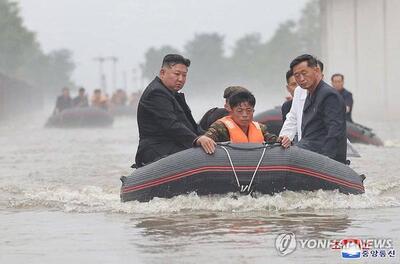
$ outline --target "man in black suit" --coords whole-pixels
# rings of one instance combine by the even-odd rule
[[[66,109],[68,109],[72,107],[72,99],[70,96],[69,88],[68,87],[64,87],[62,90],[62,95],[58,96],[56,101],[56,105],[54,110],[53,113],[54,114],[60,113]]]
[[[185,84],[190,60],[178,54],[169,54],[164,57],[161,69],[158,76],[152,81],[144,91],[139,101],[137,113],[137,119],[139,131],[139,144],[135,160],[137,168],[164,157],[185,149],[191,148],[195,139],[202,133],[193,118],[190,109],[185,100],[184,94],[179,92]]]
[[[343,98],[346,106],[346,120],[350,122],[354,122],[352,120],[353,98],[352,93],[345,89],[344,86],[344,75],[339,73],[337,73],[332,75],[331,79],[332,85],[338,92]]]
[[[345,105],[344,101],[337,91],[322,80],[322,75],[321,71],[317,65],[317,59],[310,55],[305,54],[297,57],[291,62],[290,67],[296,80],[300,87],[307,90],[308,94],[304,104],[302,123],[302,137],[298,144],[298,146],[324,155],[343,163],[346,163],[346,128]]]
[[[73,108],[74,107],[87,107],[89,106],[88,99],[85,93],[85,90],[82,86],[79,90],[78,95],[72,101]]]

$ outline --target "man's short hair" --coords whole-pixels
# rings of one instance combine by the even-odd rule
[[[85,88],[84,87],[80,87],[79,92],[85,92]]]
[[[246,102],[253,107],[255,106],[256,100],[254,96],[251,92],[247,91],[241,91],[243,92],[239,92],[232,94],[229,98],[229,105],[232,109],[233,108],[241,104]]]
[[[312,67],[317,67],[318,63],[317,59],[313,56],[309,54],[304,54],[295,58],[290,64],[290,68],[293,72],[293,68],[299,64],[305,61],[307,62],[307,66]],[[322,73],[322,68],[321,71]]]
[[[167,54],[164,58],[162,63],[162,67],[168,67],[170,68],[177,64],[182,64],[186,66],[187,67],[189,67],[191,63],[189,59],[185,58],[181,55],[177,54]]]
[[[336,73],[332,75],[331,80],[332,82],[334,78],[335,77],[341,77],[342,81],[344,81],[344,75],[340,73]]]
[[[64,87],[63,86],[62,91],[69,91],[69,88],[68,87]]]
[[[223,98],[226,99],[227,99],[235,93],[239,92],[248,91],[247,89],[241,86],[231,86],[227,87],[224,91]]]
[[[322,73],[324,69],[324,64],[318,59],[317,58],[317,63],[321,71]]]
[[[289,79],[293,76],[293,72],[291,69],[287,71],[286,74],[286,79],[288,85],[289,83]]]

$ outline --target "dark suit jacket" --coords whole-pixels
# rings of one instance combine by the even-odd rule
[[[84,96],[82,99],[79,95],[75,97],[72,101],[72,105],[75,107],[88,107],[89,105],[87,96]]]
[[[313,94],[307,96],[304,106],[302,121],[302,137],[298,144],[298,146],[324,155],[341,162],[346,162],[346,148],[347,144],[346,139],[346,129],[345,106],[344,101],[340,94],[330,86],[321,80]]]
[[[352,119],[353,100],[353,98],[352,93],[348,91],[345,89],[343,89],[340,93],[344,100],[346,106],[350,107],[350,112],[346,113],[346,120],[352,122],[353,122]]]
[[[139,101],[137,113],[137,119],[139,131],[139,144],[135,159],[137,167],[139,167],[169,155],[191,147],[195,138],[200,134],[198,127],[192,116],[190,109],[186,103],[185,98],[183,93],[173,92],[163,85],[160,79],[157,76],[148,86],[144,91]]]
[[[72,99],[70,97],[66,98],[62,95],[61,95],[57,97],[56,106],[56,110],[57,108],[59,112],[62,112],[64,110],[72,107]]]
[[[289,100],[284,102],[281,108],[282,118],[283,122],[285,122],[286,118],[286,116],[289,112],[291,108],[292,104],[292,101],[294,100]]]

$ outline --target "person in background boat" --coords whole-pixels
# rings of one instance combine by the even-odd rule
[[[308,54],[304,54],[297,57],[291,62],[290,66],[297,83],[308,92],[304,105],[301,128],[302,136],[297,146],[312,151],[319,153],[342,163],[346,163],[346,128],[345,105],[344,101],[338,92],[322,80],[323,76],[321,70],[318,66],[317,59]]]
[[[183,88],[186,81],[190,60],[178,54],[169,54],[164,57],[159,75],[150,83],[144,91],[139,101],[137,113],[137,118],[139,133],[139,144],[135,159],[137,168],[172,154],[192,147],[195,139],[203,132],[194,120],[189,107],[186,102],[184,94],[179,91]]]
[[[286,119],[286,116],[289,112],[291,108],[294,94],[294,92],[297,86],[298,86],[291,70],[288,70],[286,74],[286,81],[287,83],[286,88],[289,93],[289,96],[286,97],[286,100],[281,107],[282,119],[284,123]]]
[[[195,145],[202,147],[206,153],[211,154],[215,152],[215,142],[223,142],[230,141],[233,143],[261,143],[265,142],[270,143],[274,143],[279,142],[279,138],[276,135],[268,133],[266,126],[254,121],[253,120],[254,107],[256,102],[255,98],[251,92],[247,91],[242,91],[232,94],[229,98],[229,115],[219,119],[212,124],[206,132],[206,133],[195,140]]]
[[[108,109],[108,99],[106,95],[103,95],[100,89],[95,89],[91,100],[91,106],[100,108],[106,110]]]
[[[214,122],[223,117],[228,115],[229,113],[229,97],[236,92],[247,91],[247,89],[243,87],[239,86],[229,86],[224,90],[223,97],[225,100],[224,108],[220,108],[216,107],[211,109],[206,112],[202,118],[199,123],[200,127],[204,130],[207,130]]]
[[[85,93],[85,89],[82,87],[81,87],[78,92],[78,96],[75,97],[72,101],[73,107],[88,107],[89,105],[87,95]]]
[[[339,73],[336,73],[332,75],[331,80],[332,85],[339,93],[343,98],[346,106],[346,120],[353,123],[352,118],[353,100],[353,96],[351,92],[350,92],[344,88],[344,75]]]
[[[69,88],[65,87],[62,90],[62,95],[58,96],[56,102],[55,108],[53,112],[53,114],[57,114],[63,111],[64,110],[72,107],[72,100],[70,96],[70,93]]]
[[[304,103],[306,99],[307,95],[307,90],[303,89],[299,86],[297,86],[294,91],[292,103],[290,110],[286,115],[286,119],[285,119],[279,135],[282,138],[281,143],[284,147],[289,147],[293,142],[297,142],[301,140],[302,135],[301,128]],[[317,63],[321,73],[320,72],[322,80],[324,76],[323,74],[324,65],[321,61],[317,59]]]
[[[121,89],[117,89],[113,94],[111,98],[111,103],[112,105],[116,105],[121,106],[126,105],[128,99],[125,91]]]

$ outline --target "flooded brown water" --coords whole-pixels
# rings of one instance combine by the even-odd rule
[[[184,195],[169,199],[155,199],[147,203],[128,202],[122,204],[119,199],[120,176],[129,174],[138,142],[135,118],[116,119],[112,128],[100,129],[47,129],[43,127],[46,117],[43,112],[0,123],[0,263],[219,263],[227,261],[234,263],[337,263],[343,261],[339,250],[296,247],[296,251],[281,257],[275,247],[275,240],[280,233],[293,232],[298,239],[342,239],[346,238],[375,239],[392,239],[396,253],[395,257],[364,257],[362,261],[374,263],[399,263],[400,237],[400,126],[394,123],[363,123],[372,127],[385,142],[385,148],[355,144],[362,157],[353,159],[351,166],[358,172],[366,174],[366,194],[356,196],[324,191],[302,193],[286,192],[272,196],[267,195],[254,198],[246,196],[235,198],[229,196],[199,197],[195,194]]]

